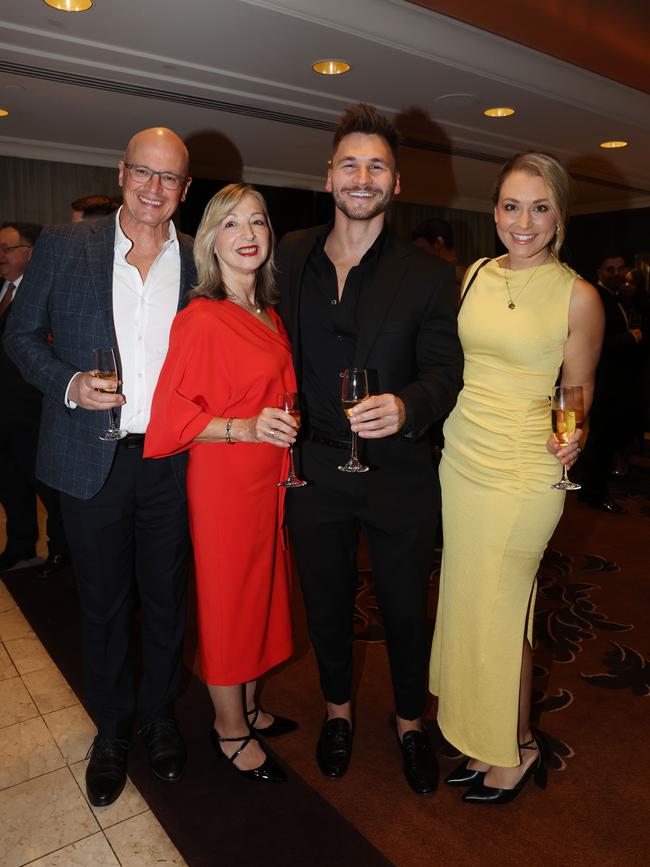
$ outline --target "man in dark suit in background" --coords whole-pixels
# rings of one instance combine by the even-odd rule
[[[299,567],[311,639],[316,653],[327,711],[317,748],[317,760],[324,775],[338,778],[345,773],[351,753],[352,715],[351,709],[353,614],[357,579],[356,556],[359,532],[362,527],[368,540],[376,595],[383,619],[395,697],[398,734],[407,782],[417,793],[433,792],[438,778],[432,747],[420,724],[425,707],[428,652],[426,613],[428,581],[432,566],[439,489],[428,439],[422,434],[453,407],[461,382],[463,358],[456,330],[457,298],[451,266],[398,239],[385,221],[386,207],[400,190],[396,130],[370,106],[360,105],[345,113],[335,133],[326,190],[332,193],[336,207],[334,223],[287,236],[280,245],[278,259],[282,314],[292,339],[305,436],[301,448],[301,471],[309,486],[288,493],[287,519]],[[348,423],[341,405],[342,369],[354,366],[368,369],[371,396],[355,408]],[[363,441],[362,456],[371,469],[362,475],[338,471],[350,453],[350,425]]]
[[[3,408],[0,418],[0,501],[6,512],[7,545],[0,555],[0,570],[12,568],[34,557],[39,533],[36,496],[38,492],[47,512],[48,557],[38,570],[40,577],[48,577],[64,568],[68,561],[68,549],[64,531],[58,492],[36,479],[35,471],[42,402],[42,392],[27,383],[0,343],[0,379],[3,391]],[[14,222],[0,226],[0,342],[4,333],[11,307],[32,254],[33,247],[41,231],[41,225]]]
[[[582,489],[578,497],[592,508],[612,514],[624,514],[627,510],[611,497],[609,489],[609,477],[614,465],[614,456],[619,449],[625,446],[633,434],[632,428],[626,424],[630,409],[639,398],[633,391],[637,380],[635,368],[642,363],[639,345],[644,338],[639,328],[630,328],[625,310],[621,303],[619,294],[625,279],[626,266],[623,256],[612,250],[602,257],[597,271],[598,281],[596,285],[604,307],[605,317],[605,333],[600,360],[596,372],[594,396],[589,419],[589,432],[580,463]]]
[[[142,450],[154,388],[166,353],[171,322],[195,279],[191,239],[177,233],[170,219],[189,188],[187,148],[171,129],[153,128],[134,135],[118,170],[125,203],[115,216],[43,230],[7,326],[6,347],[27,380],[45,393],[37,467],[37,477],[61,491],[64,519],[76,574],[80,601],[86,699],[98,729],[86,774],[87,792],[92,805],[109,805],[123,790],[132,724],[137,715],[153,773],[170,783],[180,779],[185,763],[185,747],[173,717],[173,703],[180,686],[185,611],[188,534],[184,480],[185,456],[156,460],[143,459]],[[142,677],[136,701],[128,650],[133,580],[137,580],[142,611]],[[113,348],[117,356],[121,393],[104,393],[105,382],[93,370],[93,348]],[[101,441],[99,435],[107,426],[109,408],[128,435],[117,443]]]

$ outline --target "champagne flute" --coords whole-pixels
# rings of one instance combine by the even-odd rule
[[[116,393],[118,385],[117,368],[114,352],[112,348],[93,349],[93,360],[94,376],[105,381],[106,388],[98,389],[105,393]],[[119,440],[127,436],[127,431],[119,429],[115,426],[112,406],[108,409],[109,419],[109,427],[99,435],[100,440],[110,442]]]
[[[342,386],[342,403],[344,412],[349,418],[353,408],[368,397],[368,387],[367,370],[358,368],[349,368],[344,371]],[[350,459],[344,465],[337,467],[340,471],[357,473],[369,471],[369,467],[359,462],[357,451],[357,433],[352,431],[352,446]]]
[[[294,392],[283,392],[278,395],[278,406],[290,415],[296,422],[299,430],[301,421],[301,416],[298,397],[298,393]],[[290,469],[287,478],[278,484],[279,487],[291,488],[305,486],[307,483],[296,476],[294,469],[294,458],[293,443],[289,448]]]
[[[584,399],[583,386],[567,386],[573,389],[574,404],[576,423],[576,428],[583,429],[585,419],[584,406]]]
[[[557,441],[563,444],[567,443],[570,436],[576,429],[576,407],[573,387],[556,387],[551,402],[552,426],[554,435]],[[563,464],[563,476],[559,482],[550,486],[550,488],[567,491],[581,490],[581,485],[570,481],[568,477],[566,465]]]

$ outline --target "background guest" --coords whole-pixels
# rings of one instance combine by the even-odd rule
[[[72,210],[71,217],[71,222],[79,222],[84,220],[93,219],[113,213],[118,209],[119,205],[116,201],[105,195],[100,194],[87,196],[74,200],[70,205]]]
[[[69,552],[64,530],[58,491],[36,479],[35,471],[42,402],[42,393],[23,378],[18,368],[5,352],[2,339],[14,300],[32,255],[32,249],[41,231],[41,226],[28,223],[4,223],[0,229],[0,353],[0,379],[3,389],[3,410],[0,416],[0,500],[6,512],[7,545],[0,555],[0,569],[9,569],[34,557],[39,533],[36,494],[40,496],[47,512],[48,556],[37,572],[42,577],[47,577],[63,569],[67,565]]]
[[[612,498],[609,488],[609,477],[615,466],[616,453],[626,454],[634,435],[634,425],[630,423],[630,409],[638,399],[637,388],[638,373],[642,363],[641,344],[644,332],[638,327],[631,327],[622,300],[621,292],[625,281],[626,266],[623,256],[616,251],[608,251],[601,259],[597,271],[598,281],[596,285],[605,313],[605,333],[601,355],[597,370],[594,398],[589,419],[589,432],[580,464],[582,490],[578,497],[592,508],[611,514],[624,514],[627,510]]]

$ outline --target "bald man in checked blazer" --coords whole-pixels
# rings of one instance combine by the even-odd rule
[[[38,241],[8,321],[4,345],[26,379],[44,393],[36,476],[61,492],[61,503],[79,591],[86,702],[98,728],[85,778],[90,803],[104,807],[120,796],[126,777],[127,755],[136,718],[154,775],[167,782],[179,781],[185,764],[185,747],[173,717],[173,702],[180,688],[186,593],[186,569],[189,541],[184,479],[185,455],[159,460],[143,459],[142,450],[154,388],[166,353],[171,322],[195,280],[191,239],[175,231],[171,218],[189,188],[187,148],[171,129],[153,128],[134,135],[118,168],[125,203],[115,216],[46,229]],[[136,693],[128,654],[133,582],[137,582],[142,611],[142,678]],[[121,386],[116,394],[101,392],[106,383],[94,375],[93,349],[114,348]],[[109,408],[127,435],[118,442],[103,442],[99,435],[107,428]]]

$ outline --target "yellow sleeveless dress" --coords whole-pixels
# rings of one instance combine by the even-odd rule
[[[532,624],[535,578],[542,555],[562,513],[565,494],[548,487],[562,477],[561,465],[545,448],[551,429],[549,396],[556,382],[568,333],[568,310],[575,273],[553,260],[537,268],[506,272],[515,309],[509,309],[503,268],[494,259],[481,269],[459,312],[459,332],[465,355],[464,386],[444,428],[445,444],[440,468],[444,544],[437,616],[431,657],[430,688],[438,697],[438,721],[444,737],[464,754],[501,767],[518,766],[517,727],[522,643]]]

